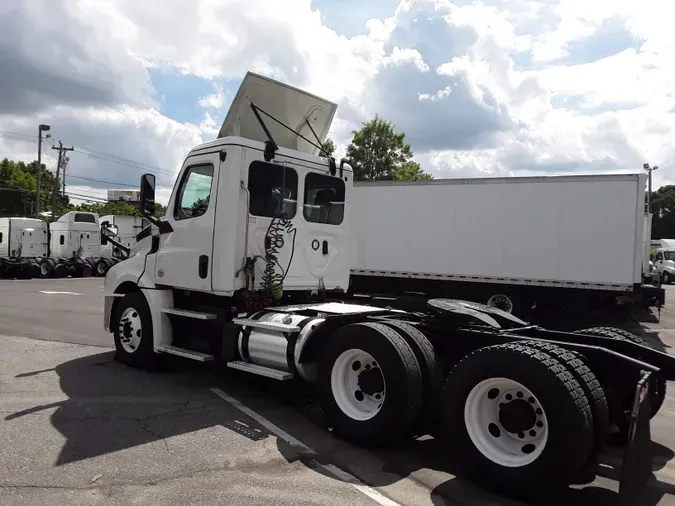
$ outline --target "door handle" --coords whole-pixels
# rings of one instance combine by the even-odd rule
[[[206,255],[201,255],[199,258],[199,264],[198,266],[199,276],[201,279],[205,279],[207,277],[208,273],[208,256]]]
[[[327,255],[328,253],[328,241],[326,240],[324,240],[322,246],[322,251],[323,255]]]

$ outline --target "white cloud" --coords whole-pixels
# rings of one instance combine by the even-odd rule
[[[340,106],[331,132],[341,155],[355,128],[378,113],[405,133],[424,169],[440,177],[532,174],[577,171],[639,170],[643,161],[661,165],[656,181],[675,181],[672,140],[675,129],[675,43],[670,25],[674,7],[657,0],[567,0],[540,2],[529,0],[416,0],[403,0],[389,18],[368,20],[361,36],[345,37],[326,27],[309,0],[210,0],[180,1],[85,0],[35,1],[0,6],[0,23],[21,11],[24,21],[19,29],[0,33],[0,44],[19,48],[8,61],[18,71],[0,76],[4,100],[0,97],[0,130],[32,134],[38,121],[52,122],[54,137],[175,171],[189,147],[216,134],[229,96],[221,87],[208,96],[195,97],[205,114],[193,124],[181,124],[158,113],[146,67],[169,67],[204,78],[240,78],[248,70],[266,73],[334,101]],[[95,178],[136,182],[140,171],[73,154],[71,166]],[[621,28],[634,43],[596,42],[609,22]],[[19,143],[0,137],[0,150],[20,151]],[[171,186],[171,175],[161,174],[160,185]]]

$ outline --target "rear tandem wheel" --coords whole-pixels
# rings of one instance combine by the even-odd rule
[[[584,467],[591,453],[593,442],[593,414],[586,395],[578,382],[563,364],[547,353],[521,344],[500,344],[480,349],[465,357],[452,371],[446,380],[441,407],[443,420],[439,435],[448,449],[456,455],[461,468],[479,485],[513,497],[530,499],[566,486],[574,482]]]
[[[317,375],[317,387],[320,402],[324,410],[327,422],[339,436],[365,444],[384,444],[398,440],[409,432],[422,406],[423,383],[419,364],[411,347],[397,331],[380,323],[357,323],[344,326],[335,332],[322,352],[318,362]]]

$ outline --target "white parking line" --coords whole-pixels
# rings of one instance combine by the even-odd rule
[[[244,413],[291,446],[297,448],[310,455],[317,455],[315,451],[311,449],[294,437],[259,414],[249,408],[236,399],[230,396],[218,388],[211,388],[212,392]],[[400,506],[400,504],[390,499],[371,487],[363,484],[357,478],[332,464],[324,464],[314,460],[314,464],[321,467],[338,479],[347,483],[352,486],[357,490],[383,506]]]
[[[41,293],[49,295],[74,295],[79,296],[77,295],[82,295],[82,293],[66,291],[42,291],[42,290],[38,292]]]

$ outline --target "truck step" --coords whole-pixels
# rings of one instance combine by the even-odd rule
[[[212,361],[214,359],[213,355],[208,354],[196,351],[178,347],[170,345],[157,345],[157,351],[164,353],[175,355],[194,360],[202,362]]]
[[[282,371],[242,361],[233,361],[227,363],[227,367],[247,372],[253,374],[270,378],[281,381],[286,381],[293,378],[293,373]]]
[[[298,326],[272,322],[252,320],[253,319],[241,319],[237,318],[232,320],[232,322],[238,325],[267,330],[282,332],[298,332],[301,330]]]
[[[206,320],[213,320],[217,319],[217,315],[212,313],[201,312],[183,309],[173,308],[162,308],[161,312],[195,319]]]

